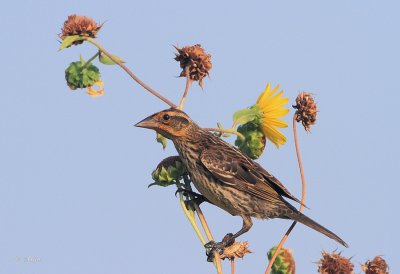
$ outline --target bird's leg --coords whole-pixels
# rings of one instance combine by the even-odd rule
[[[222,240],[222,241],[217,243],[213,241],[211,241],[204,246],[208,249],[209,249],[207,253],[207,261],[208,261],[212,262],[213,260],[214,252],[216,251],[220,253],[218,254],[222,254],[224,250],[224,248],[229,246],[233,244],[234,243],[236,238],[245,233],[249,231],[253,224],[250,216],[248,216],[242,215],[243,223],[242,227],[238,232],[234,234],[230,233],[226,234]]]
[[[223,242],[225,247],[233,244],[234,243],[236,238],[250,230],[253,224],[250,216],[242,216],[243,222],[242,228],[236,233],[234,234],[230,233],[226,234],[222,241]]]

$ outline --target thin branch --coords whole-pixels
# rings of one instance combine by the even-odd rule
[[[107,51],[99,44],[93,39],[91,38],[86,38],[86,40],[94,45],[104,54],[111,59],[114,63],[118,65],[134,80],[140,85],[154,95],[163,101],[171,107],[176,108],[177,106],[169,100],[150,87],[142,81],[127,67],[122,62],[118,60],[111,54]]]
[[[184,104],[190,87],[193,81],[193,80],[190,79],[189,73],[189,69],[188,65],[185,69],[186,80],[186,84],[184,93],[182,97],[178,108],[181,110],[183,110]]]
[[[237,135],[240,139],[245,140],[245,136],[242,134],[233,129],[227,129],[211,128],[203,128],[203,130],[210,131],[218,132],[223,133],[227,133]]]
[[[231,274],[235,274],[235,261],[233,258],[231,261]]]
[[[296,120],[294,115],[293,120],[293,130],[295,145],[297,158],[301,176],[302,184],[302,191],[301,202],[300,206],[299,211],[302,212],[304,208],[304,204],[306,196],[306,183],[302,164],[297,134]],[[297,223],[298,222],[294,221],[280,241],[271,259],[265,272],[265,274],[269,274],[270,271],[275,260],[278,255],[281,248],[291,232]]]

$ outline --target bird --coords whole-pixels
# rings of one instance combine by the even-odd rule
[[[347,248],[347,243],[334,233],[316,222],[299,211],[284,198],[301,203],[296,197],[289,192],[282,183],[259,164],[230,144],[219,137],[197,125],[184,111],[175,108],[171,108],[156,113],[138,122],[135,126],[154,130],[172,141],[195,187],[206,200],[234,216],[240,216],[244,222],[241,228],[237,233],[228,233],[221,242],[210,241],[205,246],[213,250],[217,250],[221,253],[223,249],[233,243],[237,237],[249,231],[253,225],[252,218],[263,219],[271,219],[275,218],[290,219],[301,223],[315,230],[336,241]]]

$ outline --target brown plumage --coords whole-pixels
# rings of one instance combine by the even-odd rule
[[[338,236],[301,213],[283,198],[301,202],[284,187],[282,183],[258,164],[237,149],[220,138],[201,128],[185,113],[176,109],[168,109],[152,115],[136,124],[136,126],[152,129],[172,140],[197,190],[210,202],[235,216],[241,216],[243,220],[243,226],[236,234],[232,234],[228,239],[220,243],[208,245],[208,246],[221,248],[233,242],[235,238],[248,231],[252,225],[251,216],[262,219],[277,218],[290,219],[300,222],[333,239],[347,247],[346,243]]]

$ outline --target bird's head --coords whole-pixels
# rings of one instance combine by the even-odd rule
[[[177,109],[172,108],[170,109],[164,110],[154,114],[146,118],[135,125],[136,127],[140,127],[152,129],[166,137],[166,138],[173,139],[188,135],[192,129],[196,125],[187,114],[182,111]]]

